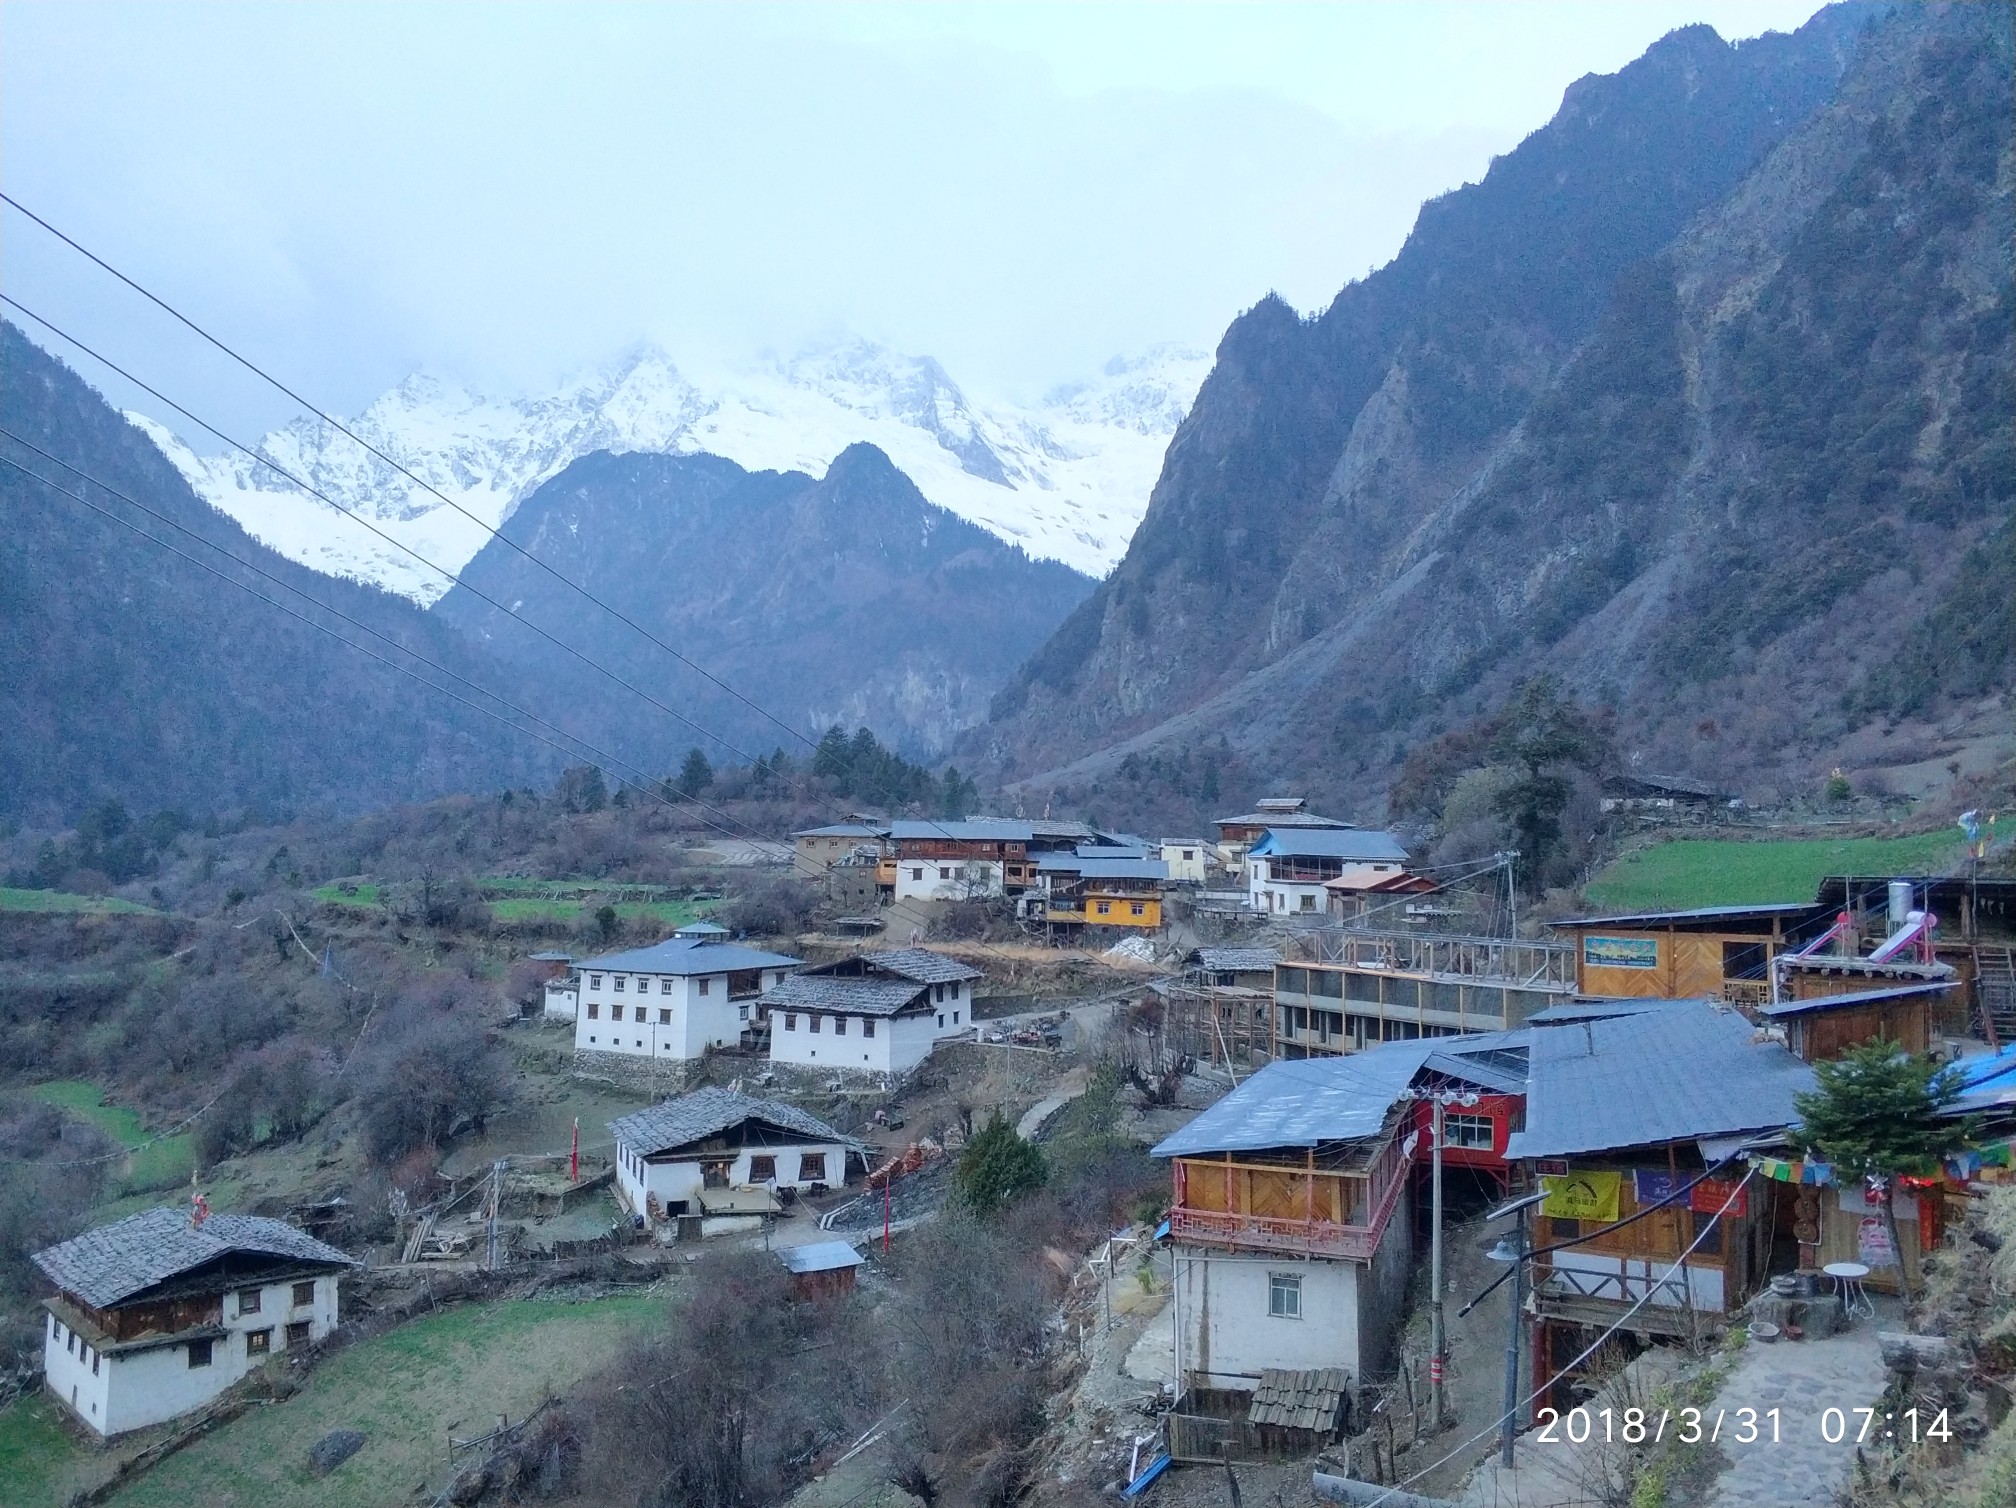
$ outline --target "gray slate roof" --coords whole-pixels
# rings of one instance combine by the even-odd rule
[[[964,820],[930,821],[896,821],[891,826],[891,836],[898,840],[942,840],[1008,842],[1029,842],[1035,835],[1035,826],[1026,820],[978,817]]]
[[[927,949],[908,948],[865,952],[859,955],[862,960],[883,971],[925,984],[947,983],[985,978],[983,971],[957,960]]]
[[[1814,1071],[1777,1043],[1755,1041],[1756,1029],[1739,1013],[1704,1001],[1532,1031],[1525,1129],[1510,1137],[1506,1155],[1512,1159],[1562,1156],[1645,1146],[1789,1126],[1799,1120],[1792,1097],[1815,1087]]]
[[[1290,828],[1330,829],[1342,830],[1356,828],[1356,823],[1299,810],[1260,811],[1215,819],[1219,825],[1255,825],[1267,827]]]
[[[1380,1132],[1393,1105],[1432,1058],[1438,1071],[1453,1074],[1461,1069],[1464,1056],[1475,1053],[1483,1059],[1484,1087],[1497,1088],[1503,1074],[1493,1055],[1526,1045],[1533,1033],[1515,1031],[1393,1042],[1336,1057],[1278,1061],[1265,1066],[1187,1125],[1154,1147],[1151,1156],[1166,1157],[1318,1145],[1369,1138]]]
[[[759,1003],[768,1008],[792,1010],[827,1010],[835,1013],[891,1017],[925,996],[930,986],[916,981],[806,974],[788,975],[760,997]]]
[[[106,1308],[218,1258],[237,1252],[337,1267],[358,1266],[354,1258],[275,1218],[241,1215],[213,1215],[194,1227],[188,1211],[162,1206],[140,1212],[34,1254],[33,1261],[54,1284],[94,1308]]]
[[[1278,950],[1267,948],[1223,948],[1205,947],[1192,952],[1193,967],[1212,972],[1254,972],[1271,970],[1282,960]]]
[[[859,1144],[803,1110],[782,1102],[752,1097],[720,1086],[709,1086],[607,1123],[617,1140],[640,1155],[649,1156],[691,1145],[752,1119],[820,1143]]]
[[[1350,1382],[1350,1373],[1342,1367],[1295,1371],[1276,1368],[1264,1368],[1247,1413],[1249,1422],[1327,1434],[1336,1430],[1341,1421],[1341,1410]]]
[[[1918,982],[1782,1002],[1761,1008],[1761,1014],[1775,1018],[1853,1007],[1888,1001],[1935,996],[1949,992],[1958,986],[1958,979]]]
[[[824,1272],[859,1266],[865,1261],[852,1245],[844,1241],[826,1241],[781,1250],[779,1254],[786,1268],[794,1274]]]
[[[1408,853],[1389,832],[1365,829],[1277,831],[1271,828],[1249,851],[1255,856],[1277,855],[1339,858],[1354,861],[1405,861]]]
[[[889,834],[889,825],[885,823],[871,823],[855,821],[838,823],[794,831],[792,837],[883,837]]]
[[[1038,861],[1038,869],[1050,873],[1076,874],[1089,878],[1127,878],[1151,880],[1167,880],[1169,866],[1162,860],[1124,851],[1102,854],[1095,852],[1091,854],[1045,854]]]
[[[803,960],[734,944],[676,937],[647,948],[634,949],[584,960],[575,966],[579,969],[693,976],[764,968],[795,967]]]

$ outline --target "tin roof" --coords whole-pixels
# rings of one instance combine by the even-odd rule
[[[1462,1072],[1466,1055],[1481,1054],[1490,1068],[1490,1054],[1524,1046],[1531,1033],[1513,1031],[1385,1043],[1350,1055],[1272,1062],[1153,1149],[1152,1156],[1167,1157],[1306,1146],[1375,1137],[1383,1128],[1391,1108],[1432,1058],[1438,1071],[1454,1076]],[[1496,1088],[1499,1071],[1483,1087]]]
[[[1256,826],[1286,828],[1351,829],[1357,827],[1356,823],[1295,809],[1264,810],[1216,819],[1219,826]]]
[[[1099,855],[1051,853],[1042,855],[1038,862],[1038,869],[1050,873],[1076,874],[1090,878],[1126,878],[1152,880],[1167,880],[1169,868],[1164,861],[1131,854]]]
[[[872,823],[861,821],[844,821],[839,823],[793,831],[791,837],[881,837],[889,835],[890,827],[888,823]]]
[[[581,961],[576,967],[582,969],[689,976],[798,965],[803,960],[738,945],[677,936],[650,947],[628,950]]]
[[[1720,920],[1737,918],[1786,916],[1814,910],[1813,903],[1790,902],[1706,907],[1682,910],[1629,913],[1564,919],[1547,923],[1550,927],[1565,928],[1604,925],[1654,924]]]
[[[1757,1029],[1734,1009],[1702,1001],[1532,1031],[1525,1129],[1509,1138],[1507,1158],[1553,1157],[1683,1141],[1789,1126],[1799,1120],[1792,1097],[1815,1087],[1814,1072],[1779,1043],[1757,1040]]]
[[[789,1271],[795,1274],[816,1273],[850,1268],[862,1265],[864,1259],[852,1245],[844,1241],[824,1241],[780,1250],[779,1256]]]
[[[1407,852],[1389,832],[1359,828],[1282,831],[1272,828],[1248,851],[1255,857],[1270,855],[1332,857],[1356,861],[1406,861]]]
[[[855,1146],[859,1144],[803,1110],[782,1102],[749,1096],[724,1087],[708,1086],[607,1123],[617,1140],[640,1155],[649,1156],[691,1145],[751,1120],[819,1142]]]
[[[356,1260],[278,1219],[245,1215],[212,1215],[196,1226],[187,1210],[161,1207],[145,1210],[33,1254],[33,1261],[59,1289],[77,1296],[93,1308],[106,1308],[222,1257],[242,1253],[337,1267],[357,1266]]]
[[[1957,987],[1957,979],[1903,984],[1839,994],[1824,995],[1806,999],[1784,1001],[1760,1008],[1763,1015],[1776,1018],[1902,999],[1933,996],[1947,992]]]

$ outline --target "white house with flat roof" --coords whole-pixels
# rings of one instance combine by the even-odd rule
[[[676,937],[656,945],[589,959],[577,964],[578,1006],[575,1018],[576,1051],[620,1053],[643,1059],[695,1059],[712,1048],[733,1046],[759,1022],[758,1005],[762,995],[802,960],[734,944],[689,937]]]
[[[33,1261],[57,1291],[45,1301],[44,1387],[87,1428],[106,1438],[169,1420],[207,1403],[273,1355],[308,1346],[328,1335],[339,1323],[338,1278],[355,1260],[278,1219],[238,1215],[206,1215],[200,1206],[191,1213],[168,1207],[145,1210],[34,1254]]]
[[[924,948],[870,952],[786,977],[762,997],[770,1025],[770,1059],[776,1063],[860,1073],[901,1074],[921,1063],[939,1040],[971,1030],[974,982],[984,977],[980,970]]]

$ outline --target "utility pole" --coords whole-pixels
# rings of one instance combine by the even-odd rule
[[[499,1264],[499,1242],[498,1219],[501,1200],[501,1186],[505,1159],[493,1160],[486,1226],[486,1269],[495,1270]]]
[[[1504,1417],[1501,1424],[1501,1463],[1507,1469],[1514,1467],[1514,1453],[1519,1411],[1519,1339],[1524,1299],[1523,1276],[1527,1250],[1526,1233],[1527,1209],[1522,1205],[1518,1212],[1518,1221],[1512,1240],[1512,1288],[1506,1357],[1504,1397]]]
[[[1443,1251],[1443,1178],[1444,1096],[1437,1092],[1432,1098],[1431,1255],[1431,1347],[1430,1368],[1432,1429],[1438,1431],[1443,1428],[1445,1417],[1444,1375],[1445,1353]]]

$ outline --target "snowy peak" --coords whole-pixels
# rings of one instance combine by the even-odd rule
[[[427,604],[433,604],[520,500],[575,459],[594,452],[713,453],[753,470],[797,470],[817,477],[850,444],[874,444],[932,501],[1030,552],[1099,576],[1117,562],[1145,510],[1166,446],[1211,365],[1208,354],[1171,346],[1109,363],[1101,375],[1028,407],[973,402],[938,362],[843,335],[740,370],[690,380],[664,350],[641,344],[607,367],[577,375],[543,396],[496,398],[435,372],[416,372],[345,423],[399,466],[395,467],[315,419],[301,418],[267,436],[261,447],[278,465],[338,506],[318,500],[257,461],[236,456],[198,457],[158,423],[133,415],[202,495],[275,550],[316,569],[373,582]]]

